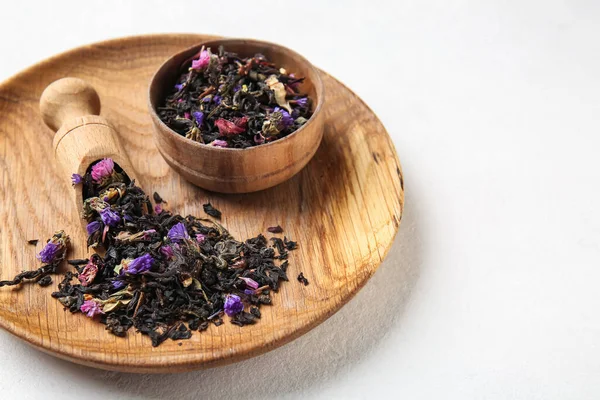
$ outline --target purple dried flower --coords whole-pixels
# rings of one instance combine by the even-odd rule
[[[294,123],[294,120],[287,111],[279,107],[275,107],[273,111],[273,112],[277,112],[281,114],[282,116],[281,122],[279,127],[277,127],[281,130],[291,127]]]
[[[88,236],[99,230],[101,227],[101,223],[97,221],[93,221],[88,224],[87,224],[86,228]]]
[[[202,100],[202,102],[207,103],[212,101],[212,97],[209,95],[205,97]]]
[[[293,83],[288,83],[288,86],[293,89],[298,90],[299,90],[300,82],[297,81]],[[289,76],[291,78],[295,78],[295,74],[294,73],[290,73]]]
[[[113,280],[111,285],[113,289],[119,289],[123,288],[126,284],[126,283],[120,280]]]
[[[300,107],[306,107],[308,104],[308,98],[304,97],[306,98],[303,98],[296,100],[296,105],[298,105]]]
[[[93,179],[96,183],[100,183],[106,178],[112,175],[114,171],[114,161],[110,158],[105,158],[92,166],[91,174]]]
[[[238,85],[235,85],[233,90],[234,92],[235,93],[242,89],[241,85],[237,84]]]
[[[60,246],[57,244],[50,241],[45,246],[40,252],[37,257],[41,262],[48,264],[52,263],[60,252]]]
[[[121,220],[121,219],[119,215],[108,207],[100,211],[100,215],[103,222],[106,226],[109,226],[114,227],[118,225]]]
[[[210,59],[210,53],[206,50],[202,50],[204,51],[201,51],[198,59],[192,61],[192,64],[191,68],[195,70],[201,70],[205,68],[209,65]]]
[[[181,84],[177,84],[176,83],[175,88],[177,91],[181,91],[183,89],[184,85],[183,83]]]
[[[173,257],[174,256],[174,252],[171,246],[165,245],[160,248],[160,250],[161,254],[167,259],[169,259]]]
[[[159,214],[163,212],[163,210],[161,204],[156,204],[154,207],[154,212],[157,214]]]
[[[84,313],[89,317],[92,318],[97,315],[105,313],[102,310],[101,306],[97,301],[93,300],[87,300],[81,305],[80,310]]]
[[[82,183],[83,179],[81,175],[77,174],[72,174],[71,181],[72,179],[72,185],[77,185]]]
[[[200,111],[194,111],[193,114],[194,119],[196,122],[197,126],[199,126],[200,127],[203,123],[204,117],[204,113]]]
[[[244,306],[239,296],[231,294],[227,294],[225,301],[224,308],[225,313],[229,316],[233,316],[243,311]]]
[[[145,254],[131,261],[127,264],[125,268],[127,273],[132,274],[139,274],[147,271],[151,269],[154,260],[150,254]]]
[[[207,239],[207,235],[205,235],[200,233],[196,235],[196,240],[200,243],[204,242]]]
[[[255,293],[255,291],[250,289],[245,289],[244,292],[245,294],[250,295],[254,295]]]
[[[185,226],[182,222],[179,222],[170,229],[168,233],[168,237],[171,241],[175,242],[180,241],[187,239],[190,239],[190,237]]]
[[[256,144],[260,144],[264,143],[265,139],[260,133],[257,133],[254,137],[253,139]]]
[[[228,146],[228,145],[227,141],[223,140],[215,140],[210,143],[211,147],[212,146],[224,148],[227,148]]]
[[[189,112],[185,112],[184,114],[184,118],[186,119],[190,119],[191,117],[190,113]]]
[[[220,104],[222,99],[221,100],[221,96],[217,95],[216,94],[213,98],[213,102],[217,104]]]
[[[256,289],[260,286],[259,285],[257,282],[250,278],[244,277],[239,277],[239,279],[243,280],[248,288]]]
[[[64,231],[57,231],[47,243],[37,256],[38,259],[44,263],[49,264],[55,263],[64,259],[67,249],[70,243],[70,237],[66,235]]]

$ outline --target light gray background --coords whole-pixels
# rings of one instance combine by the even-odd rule
[[[176,375],[148,376],[112,373],[76,366],[42,354],[5,333],[0,333],[0,397],[36,399],[181,398],[305,398],[504,399],[600,399],[600,158],[600,9],[597,1],[389,1],[332,2],[320,1],[85,1],[3,1],[0,18],[0,80],[50,55],[90,42],[139,33],[188,31],[260,38],[278,42],[295,49],[349,86],[379,115],[394,141],[405,172],[406,209],[398,237],[386,261],[359,295],[330,320],[289,345],[253,360],[212,370]]]

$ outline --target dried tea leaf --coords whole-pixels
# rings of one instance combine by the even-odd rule
[[[153,198],[155,202],[155,203],[159,204],[163,202],[164,201],[160,195],[156,192],[153,193]]]
[[[84,265],[88,263],[89,259],[70,259],[72,260],[67,260],[67,264],[75,266]]]
[[[102,311],[105,313],[109,313],[116,310],[117,309],[122,306],[124,306],[130,303],[132,299],[128,299],[126,300],[122,300],[112,301],[104,304]]]
[[[268,232],[276,234],[278,233],[282,233],[283,231],[282,227],[278,225],[274,227],[271,227],[267,228]]]
[[[50,285],[53,281],[52,282],[52,277],[48,275],[46,275],[39,280],[38,283],[41,287],[45,287]]]
[[[297,247],[297,243],[293,241],[287,239],[285,236],[283,241],[285,246],[288,250],[295,250]]]
[[[190,276],[189,276],[183,280],[182,283],[183,287],[187,288],[187,287],[191,286],[194,281],[194,279]]]
[[[222,214],[219,210],[213,207],[210,202],[203,205],[203,210],[204,208],[205,213],[215,218],[220,219]]]
[[[301,271],[297,278],[297,280],[305,286],[309,285],[309,281],[305,278],[302,272]]]

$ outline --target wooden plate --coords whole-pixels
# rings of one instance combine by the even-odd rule
[[[68,193],[71,189],[68,176],[62,176],[52,159],[51,146],[53,133],[44,125],[38,111],[38,102],[43,89],[54,80],[67,76],[81,77],[95,86],[102,101],[102,112],[116,127],[144,189],[149,193],[158,191],[173,211],[183,214],[203,215],[202,204],[208,201],[223,212],[223,224],[238,238],[250,237],[280,223],[289,238],[299,242],[300,248],[290,254],[289,282],[283,284],[271,307],[263,307],[263,318],[257,325],[240,328],[228,323],[193,335],[193,339],[181,342],[168,341],[152,349],[149,339],[131,330],[126,338],[115,337],[104,330],[104,326],[80,315],[72,315],[50,296],[58,281],[46,289],[35,285],[0,289],[0,326],[47,353],[82,364],[107,369],[134,372],[172,372],[225,364],[260,354],[286,343],[308,331],[333,314],[361,288],[375,271],[389,250],[401,219],[404,199],[401,168],[392,142],[376,116],[359,98],[337,80],[323,72],[327,99],[324,140],[314,159],[294,178],[272,189],[245,195],[223,195],[207,192],[190,185],[170,169],[154,147],[151,135],[151,121],[146,108],[147,85],[153,72],[171,54],[212,37],[201,35],[152,35],[113,40],[79,48],[44,61],[22,72],[0,85],[0,279],[8,279],[23,269],[37,268],[36,253],[55,230],[64,229],[72,236],[73,245],[72,258],[86,257],[85,236]],[[305,287],[294,279],[301,270],[311,283]],[[41,239],[37,247],[26,244],[28,239]]]

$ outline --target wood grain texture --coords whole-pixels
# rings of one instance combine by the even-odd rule
[[[65,77],[54,82],[45,89],[40,98],[40,112],[45,123],[52,129],[56,131],[70,120],[80,117],[91,115],[99,115],[101,107],[99,96],[93,87],[83,80],[76,78]]]
[[[102,101],[102,113],[116,129],[142,187],[149,193],[158,191],[173,211],[185,214],[203,215],[202,204],[208,201],[223,212],[223,223],[238,239],[252,236],[280,223],[288,237],[299,242],[301,248],[290,253],[289,281],[274,298],[274,306],[263,308],[263,317],[257,325],[240,328],[228,323],[197,334],[180,345],[170,340],[157,348],[151,348],[149,339],[132,331],[123,339],[110,335],[103,326],[80,315],[72,315],[50,296],[57,282],[47,289],[33,285],[0,289],[0,326],[45,352],[82,364],[106,369],[137,372],[173,372],[225,364],[263,353],[296,338],[329,317],[352,297],[375,271],[387,253],[400,224],[404,200],[401,168],[392,143],[384,128],[370,109],[346,87],[324,72],[322,76],[328,98],[324,108],[325,128],[323,140],[315,156],[303,170],[285,183],[264,191],[241,195],[225,195],[207,192],[188,183],[168,167],[154,146],[146,100],[147,86],[153,73],[166,57],[210,37],[184,34],[142,36],[108,41],[76,49],[37,64],[0,85],[0,279],[8,279],[21,270],[39,266],[35,254],[56,229],[64,229],[71,235],[73,244],[72,257],[80,258],[88,255],[77,211],[70,198],[70,179],[53,160],[52,147],[53,132],[44,125],[38,107],[39,96],[49,83],[66,76],[80,77],[95,86]],[[304,287],[293,279],[301,270],[311,283]],[[26,239],[42,239],[37,248],[26,244]]]
[[[323,113],[324,95],[323,84],[318,71],[308,60],[290,49],[272,43],[247,39],[221,39],[209,41],[177,53],[163,64],[151,80],[149,94],[149,110],[154,126],[154,138],[158,149],[167,163],[186,179],[202,188],[223,193],[246,193],[270,188],[285,181],[300,171],[314,155],[322,139],[324,119]],[[203,45],[216,51],[220,46],[243,57],[250,57],[259,52],[276,65],[305,78],[300,87],[301,92],[309,95],[312,100],[313,114],[307,123],[295,132],[283,138],[270,143],[244,149],[233,149],[208,146],[191,141],[176,133],[161,121],[156,112],[173,87],[181,73],[181,67],[197,56]]]

